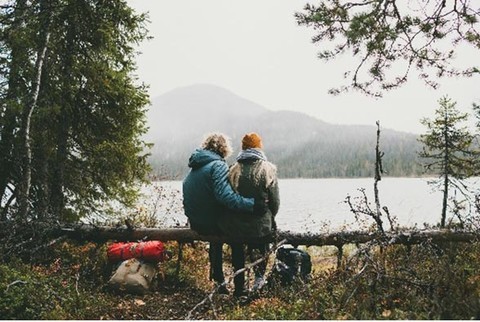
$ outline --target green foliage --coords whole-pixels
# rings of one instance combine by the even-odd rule
[[[273,160],[278,160],[276,163],[279,169],[279,174],[282,178],[303,177],[310,178],[333,177],[372,177],[374,171],[375,157],[371,152],[371,148],[375,143],[374,133],[362,132],[353,127],[340,130],[336,133],[328,133],[330,137],[334,136],[333,143],[326,140],[318,140],[312,141],[291,151],[289,146],[285,146],[280,149],[270,152],[266,148],[267,154]],[[385,139],[385,155],[384,162],[386,176],[418,176],[423,174],[422,169],[418,162],[416,152],[419,147],[414,135],[402,137],[396,133],[386,132]],[[352,135],[355,130],[356,135]]]
[[[238,306],[226,313],[225,319],[238,320],[248,320],[252,319],[261,320],[316,320],[327,319],[324,311],[326,308],[327,300],[323,298],[314,298],[314,289],[309,285],[301,285],[303,286],[280,288],[275,289],[274,294],[254,300],[249,306]]]
[[[319,2],[318,6],[306,4],[303,12],[295,13],[298,24],[312,27],[317,34],[312,38],[314,43],[320,43],[323,50],[319,55],[320,59],[329,60],[347,52],[358,59],[358,66],[345,74],[345,78],[349,78],[349,84],[329,91],[334,94],[351,89],[357,89],[369,95],[381,96],[383,91],[398,87],[406,82],[409,74],[412,70],[416,70],[429,86],[438,87],[435,79],[443,76],[460,75],[469,76],[479,71],[474,65],[464,69],[457,68],[452,64],[456,51],[455,47],[462,43],[480,48],[479,18],[480,14],[473,4],[455,1],[451,2],[439,0],[406,4],[401,1],[335,1],[325,0]]]
[[[421,121],[427,128],[427,133],[420,136],[420,141],[423,145],[423,149],[418,155],[424,159],[424,165],[427,170],[432,170],[439,175],[439,179],[430,183],[439,186],[444,194],[441,221],[441,227],[445,227],[447,202],[449,195],[449,187],[451,186],[464,194],[466,193],[462,180],[472,176],[476,173],[479,153],[473,145],[473,135],[471,135],[466,127],[462,125],[468,118],[468,114],[459,112],[455,107],[456,103],[444,96],[439,102],[439,107],[435,112],[436,116],[433,120],[425,119]]]
[[[0,145],[5,152],[0,159],[0,197],[2,202],[0,210],[11,217],[15,212],[16,204],[15,199],[6,203],[19,184],[19,161],[22,157],[18,143],[19,115],[29,102],[33,73],[34,54],[40,41],[39,34],[43,29],[41,17],[48,13],[49,18],[48,31],[51,35],[43,70],[37,107],[32,116],[31,136],[32,153],[32,186],[30,192],[31,212],[26,220],[49,218],[51,220],[72,221],[103,208],[107,202],[114,200],[131,206],[138,195],[138,183],[144,181],[149,170],[144,150],[148,146],[140,139],[146,130],[144,113],[148,98],[145,86],[137,81],[134,74],[136,67],[134,46],[146,38],[145,16],[134,12],[125,1],[77,1],[65,0],[49,1],[47,7],[44,0],[10,2],[1,9],[0,47],[4,49],[0,56],[5,62],[5,68],[0,71],[0,100],[0,113],[3,117],[0,126]]]
[[[100,245],[93,243],[81,243],[65,242],[53,248],[53,252],[51,255],[51,261],[59,263],[59,268],[62,268],[65,273],[75,276],[89,283],[93,287],[97,287],[103,284],[106,279],[110,276],[112,268],[107,261],[107,244]]]
[[[204,319],[280,320],[359,319],[480,319],[480,243],[452,243],[432,244],[427,242],[419,245],[391,245],[383,248],[375,244],[362,246],[358,249],[352,246],[339,269],[334,268],[335,259],[331,252],[308,250],[313,252],[314,269],[312,279],[309,283],[271,289],[249,303],[241,305],[236,301],[214,296],[213,302],[206,305],[206,309],[200,309],[198,317]],[[212,284],[208,280],[208,264],[206,243],[196,243],[194,247],[184,245],[179,281],[176,269],[178,252],[177,243],[168,243],[166,247],[174,253],[169,261],[160,264],[161,279],[155,293],[141,297],[109,293],[103,286],[113,270],[105,261],[105,246],[88,243],[63,242],[57,245],[45,256],[42,263],[26,264],[18,260],[0,264],[0,316],[4,319],[97,319],[105,318],[140,317],[151,319],[181,319],[212,290]],[[216,316],[210,309],[212,305],[216,306]]]
[[[439,107],[435,112],[435,117],[433,120],[425,118],[420,122],[427,127],[427,133],[420,136],[420,141],[423,145],[423,149],[419,156],[427,159],[424,167],[435,170],[442,175],[449,175],[459,179],[463,179],[472,175],[474,171],[472,157],[476,156],[472,149],[473,137],[468,130],[463,124],[468,118],[468,113],[460,113],[456,107],[456,103],[447,97],[444,97],[439,100]]]
[[[133,319],[140,317],[163,320],[183,317],[200,300],[203,293],[195,285],[210,290],[212,286],[208,279],[208,253],[203,242],[193,247],[189,245],[184,246],[182,265],[178,276],[177,273],[178,244],[173,242],[164,245],[173,255],[170,259],[159,264],[159,278],[158,285],[154,287],[154,293],[143,296],[135,296],[110,292],[106,286],[106,282],[116,267],[106,262],[106,245],[99,245],[92,243],[79,243],[67,241],[53,246],[50,251],[45,252],[41,262],[29,264],[16,260],[0,264],[0,316],[4,319],[73,319],[77,320],[88,319],[119,319],[126,318]],[[147,307],[144,302],[150,302]]]
[[[3,319],[32,319],[39,318],[42,310],[42,306],[47,302],[44,290],[38,291],[40,289],[32,283],[36,280],[36,276],[24,266],[22,267],[20,263],[15,263],[11,266],[16,266],[16,269],[3,265],[0,266],[0,282],[1,296],[0,311]]]
[[[0,315],[4,319],[86,319],[99,318],[94,311],[108,304],[108,296],[98,296],[97,292],[100,291],[105,279],[102,275],[105,271],[105,249],[92,244],[78,245],[63,243],[57,247],[51,255],[45,259],[45,263],[40,265],[26,264],[20,261],[14,261],[0,265]]]
[[[427,243],[410,247],[402,246],[390,246],[385,249],[372,249],[352,258],[343,268],[317,271],[312,281],[308,284],[278,289],[251,303],[247,306],[235,307],[224,315],[225,319],[295,319],[314,320],[321,319],[336,320],[340,319],[359,320],[398,319],[478,319],[480,312],[480,280],[477,275],[480,269],[479,244],[453,244],[433,245]]]
[[[197,243],[189,245],[187,244],[183,245],[182,256],[183,256],[182,267],[179,273],[178,277],[180,282],[191,284],[198,286],[203,287],[210,284],[209,281],[210,280],[209,273],[208,247],[208,243]]]

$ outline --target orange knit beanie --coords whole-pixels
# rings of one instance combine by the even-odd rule
[[[242,148],[243,150],[251,148],[262,148],[262,140],[260,136],[256,133],[252,132],[245,135],[242,140]]]

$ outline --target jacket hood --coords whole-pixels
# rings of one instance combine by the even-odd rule
[[[209,150],[201,149],[196,149],[192,154],[189,159],[189,161],[188,166],[193,169],[197,169],[202,167],[207,164],[213,161],[222,160],[224,159],[219,155]]]

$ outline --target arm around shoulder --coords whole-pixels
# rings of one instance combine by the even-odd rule
[[[254,204],[254,198],[245,198],[235,192],[231,186],[228,180],[228,168],[225,162],[221,161],[216,161],[212,166],[212,171],[213,187],[215,198],[222,204],[228,208],[233,210],[245,212],[252,212]]]

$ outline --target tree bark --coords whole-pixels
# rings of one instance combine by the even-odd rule
[[[6,96],[6,100],[5,113],[3,117],[3,125],[0,129],[0,160],[0,201],[4,196],[14,171],[13,151],[14,147],[15,130],[18,126],[17,119],[17,113],[12,105],[15,103],[20,103],[20,99],[23,95],[21,88],[23,83],[20,73],[21,67],[26,62],[22,61],[20,53],[23,49],[19,44],[18,41],[10,40],[11,44],[11,61],[9,65],[9,71],[8,88]],[[12,23],[12,30],[19,30],[25,18],[25,12],[26,0],[18,0],[14,10],[14,19]],[[3,212],[7,213],[5,208]]]
[[[75,21],[74,16],[77,14],[73,4],[68,9],[70,12],[66,22],[68,24],[67,28],[65,44],[65,51],[63,57],[63,75],[65,76],[62,81],[62,85],[63,100],[58,121],[57,144],[56,158],[55,162],[54,171],[55,179],[52,183],[51,192],[51,199],[52,211],[57,218],[61,221],[65,220],[64,216],[65,202],[65,187],[66,181],[65,177],[68,158],[68,143],[70,135],[70,119],[69,114],[74,106],[73,81],[72,69],[73,67],[73,55],[71,51],[73,50],[75,38]]]
[[[448,132],[449,116],[446,110],[444,117],[444,135],[445,145],[444,168],[444,182],[442,210],[440,228],[444,228],[446,223],[446,212],[448,201],[449,179],[449,174],[450,160],[449,156],[450,150],[449,151],[450,139]]]
[[[21,178],[19,184],[19,191],[18,196],[19,208],[18,215],[21,220],[25,218],[29,210],[29,193],[31,182],[31,155],[30,136],[31,118],[33,111],[36,107],[41,83],[41,79],[43,64],[45,58],[50,36],[49,30],[44,30],[45,34],[42,46],[38,53],[35,65],[36,76],[32,84],[32,94],[31,103],[26,106],[22,115],[22,122],[20,131],[22,144],[21,148],[22,154]],[[48,29],[47,25],[45,28]]]
[[[378,120],[376,123],[377,127],[376,146],[375,150],[376,154],[375,165],[374,190],[375,201],[376,209],[376,214],[372,216],[377,224],[378,230],[382,233],[384,232],[383,223],[381,216],[380,198],[379,197],[378,182],[381,181],[381,174],[383,173],[382,164],[382,160],[383,154],[380,150],[380,123]]]
[[[392,233],[393,232],[386,232],[382,234],[356,231],[329,233],[308,234],[296,233],[288,231],[278,231],[276,238],[278,240],[286,239],[289,244],[297,245],[318,246],[341,246],[347,244],[365,243],[379,239],[385,240],[389,244],[417,244],[429,241],[436,243],[447,242],[471,242],[480,240],[480,232],[441,230],[430,230],[426,231],[416,231]],[[65,235],[70,238],[83,241],[87,240],[98,242],[105,242],[110,240],[123,241],[155,240],[166,241],[177,241],[181,243],[189,243],[195,241],[248,242],[266,242],[273,241],[273,237],[257,239],[234,239],[223,236],[215,236],[201,235],[188,228],[147,228],[129,229],[125,227],[106,227],[87,225],[64,226],[54,231],[55,236]]]

